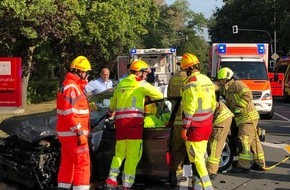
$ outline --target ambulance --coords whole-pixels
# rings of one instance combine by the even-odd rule
[[[152,76],[148,76],[150,77],[154,77],[152,79],[148,79],[159,83],[160,84],[168,84],[170,78],[172,74],[176,71],[177,67],[175,63],[176,63],[176,49],[174,48],[163,48],[157,49],[159,48],[138,49],[132,48],[134,49],[130,49],[129,56],[118,56],[117,60],[118,72],[118,76],[120,77],[126,73],[127,71],[126,65],[129,63],[134,61],[138,59],[141,60],[145,61],[150,67],[152,71]]]
[[[235,75],[239,77],[239,79],[248,85],[252,92],[253,96],[253,102],[257,109],[261,117],[261,118],[270,119],[273,117],[274,111],[273,100],[271,90],[271,86],[270,81],[268,75],[268,60],[269,56],[268,49],[268,44],[262,43],[213,43],[210,49],[210,62],[208,66],[208,75],[214,80],[216,79],[218,70],[224,67],[228,67],[232,69]]]
[[[127,65],[132,62],[138,59],[144,61],[148,64],[152,71],[151,73],[146,76],[148,77],[147,81],[157,87],[163,94],[165,98],[167,95],[167,89],[170,77],[178,70],[177,62],[176,49],[174,48],[153,48],[141,49],[131,48],[128,56],[118,56],[117,60],[118,74],[119,78],[124,75],[127,71]]]

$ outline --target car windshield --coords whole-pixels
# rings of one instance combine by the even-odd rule
[[[90,121],[94,123],[90,123],[92,124],[97,123],[106,115],[106,112],[110,104],[110,100],[113,95],[114,89],[115,88],[110,88],[98,94],[93,95],[88,97],[88,100],[90,108]]]
[[[228,67],[233,70],[234,74],[238,76],[240,80],[268,80],[268,77],[266,68],[263,62],[221,62],[221,67]]]

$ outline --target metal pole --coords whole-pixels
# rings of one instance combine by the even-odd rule
[[[270,47],[271,55],[273,55],[273,45],[271,35],[268,31],[264,30],[249,29],[239,29],[237,30],[242,31],[257,32],[263,32],[268,34],[269,36],[270,43]]]
[[[276,41],[277,43],[276,36],[276,0],[273,1],[274,5],[274,53],[276,53]]]

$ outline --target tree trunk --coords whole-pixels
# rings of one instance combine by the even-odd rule
[[[35,46],[31,46],[33,47],[29,47],[29,54],[27,62],[28,67],[28,71],[26,75],[23,75],[22,80],[22,105],[24,109],[27,105],[27,96],[29,80],[31,72],[31,69],[30,69],[32,66],[33,61],[33,57]]]

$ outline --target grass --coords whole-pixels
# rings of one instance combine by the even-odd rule
[[[32,114],[46,112],[54,110],[56,107],[56,102],[55,100],[53,101],[40,103],[38,104],[29,104],[24,108],[24,112],[22,113],[17,113],[5,112],[5,110],[1,110],[1,106],[0,109],[1,114],[0,117],[0,121],[1,123],[4,119],[9,118],[15,116],[20,116]]]

